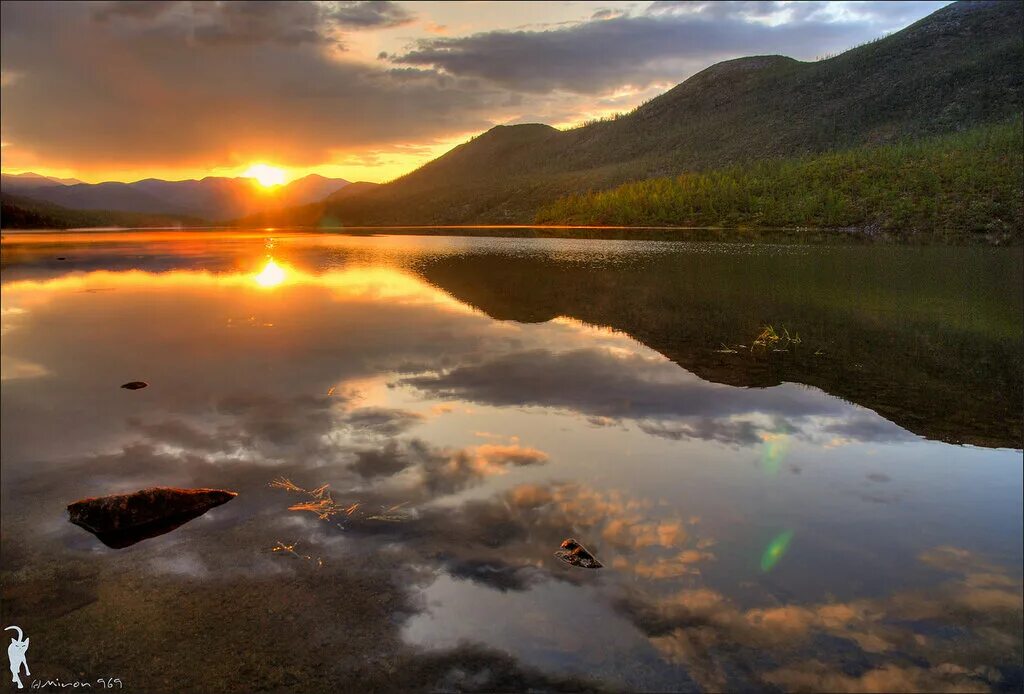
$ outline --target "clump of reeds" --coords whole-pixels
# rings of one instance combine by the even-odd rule
[[[790,346],[799,345],[802,341],[799,334],[791,335],[784,326],[781,335],[771,324],[763,326],[758,336],[751,342],[750,351],[752,352],[759,347],[766,351],[779,352],[785,352],[789,351]]]

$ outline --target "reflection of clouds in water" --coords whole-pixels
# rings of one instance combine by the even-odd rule
[[[634,349],[604,347],[555,352],[545,349],[519,351],[434,372],[404,377],[399,381],[437,398],[466,400],[496,406],[533,406],[565,409],[585,416],[593,425],[606,426],[624,420],[636,421],[641,432],[672,440],[698,439],[739,446],[760,444],[768,434],[791,433],[815,440],[843,436],[843,440],[898,441],[914,438],[898,426],[819,391],[789,384],[767,389],[744,389],[706,382],[659,355],[646,355]]]
[[[777,389],[769,402],[759,390],[734,388],[702,381],[661,356],[647,356],[622,350],[584,348],[560,352],[538,349],[508,353],[477,364],[458,366],[441,373],[406,378],[401,381],[438,397],[470,400],[495,405],[531,405],[560,407],[595,416],[642,418],[656,418],[660,416],[717,416],[756,411],[762,406],[771,404],[771,410],[785,416],[837,413],[843,409],[839,401],[828,402],[816,393],[795,389]]]
[[[745,446],[754,445],[761,442],[760,427],[758,423],[751,421],[727,419],[714,419],[706,417],[698,417],[687,421],[657,420],[652,421],[642,420],[638,425],[641,431],[651,435],[676,441],[695,439],[714,441],[726,444]]]
[[[822,431],[838,436],[842,440],[849,440],[863,442],[884,442],[913,440],[917,437],[895,424],[873,413],[865,411],[859,411],[839,421],[829,423],[822,427]]]
[[[706,689],[719,690],[771,684],[791,691],[986,691],[992,686],[1005,686],[1003,673],[985,663],[1012,662],[1021,649],[1022,585],[1020,579],[960,548],[942,547],[923,553],[919,560],[956,577],[934,588],[898,592],[886,597],[819,604],[743,609],[718,592],[708,588],[689,589],[661,597],[635,590],[625,593],[617,602],[618,610],[630,618],[665,656],[683,665]],[[828,645],[824,637],[844,639],[861,652],[859,658]],[[774,668],[770,662],[795,662]]]
[[[131,430],[144,434],[155,443],[183,450],[249,456],[269,462],[288,456],[304,455],[328,460],[353,438],[370,439],[395,436],[411,428],[423,420],[423,415],[402,409],[382,407],[357,407],[345,409],[345,401],[337,396],[311,396],[279,397],[246,394],[223,398],[214,405],[214,411],[200,418],[204,424],[189,423],[178,417],[157,421],[144,421],[136,417],[127,419]]]
[[[193,552],[185,552],[172,557],[156,557],[151,560],[151,565],[155,573],[176,575],[196,579],[206,578],[209,574],[209,570],[199,555]]]
[[[396,436],[407,431],[423,420],[424,416],[415,412],[383,407],[364,407],[351,410],[343,420],[346,426],[351,427],[354,431],[368,433],[377,436]]]
[[[94,456],[54,472],[64,479],[82,480],[108,492],[110,484],[219,482],[250,487],[256,508],[277,508],[275,526],[288,533],[281,539],[300,538],[304,553],[324,559],[324,567],[352,554],[356,542],[397,571],[440,568],[452,577],[500,591],[527,591],[542,582],[595,583],[620,613],[638,627],[662,657],[682,667],[706,689],[728,689],[750,684],[795,689],[860,690],[880,686],[970,690],[998,683],[999,673],[976,663],[1012,661],[1021,612],[1019,580],[961,550],[944,547],[922,556],[923,562],[957,577],[930,591],[908,591],[883,598],[808,605],[792,604],[744,609],[713,588],[699,586],[702,565],[715,560],[714,539],[698,535],[698,520],[618,490],[601,490],[575,483],[522,484],[492,496],[451,505],[435,504],[444,495],[479,484],[511,467],[541,465],[548,461],[543,450],[488,436],[485,444],[454,449],[390,435],[420,421],[402,409],[376,408],[355,417],[344,400],[316,397],[239,396],[214,402],[208,415],[133,420],[133,433],[140,438],[114,454]],[[408,519],[394,524],[354,520],[341,531],[312,517],[297,524],[285,510],[293,500],[266,488],[270,465],[312,487],[325,482],[369,507],[407,503]],[[560,565],[551,553],[566,536],[579,536],[607,566],[597,577]],[[156,559],[150,565],[155,572],[202,579],[211,569],[187,554]],[[260,556],[231,571],[264,573],[303,571],[302,563],[288,564]],[[969,649],[952,643],[936,630],[943,624],[968,628],[977,640]],[[862,655],[834,663],[835,650],[819,644],[824,637],[844,639]],[[246,508],[244,495],[238,509],[225,509],[226,527]],[[353,420],[370,424],[358,435],[344,435]],[[429,570],[420,581],[432,581]]]
[[[50,372],[44,367],[40,365],[26,360],[0,355],[0,380],[5,381],[20,379],[30,379],[48,375]]]

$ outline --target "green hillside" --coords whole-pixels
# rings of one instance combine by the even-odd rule
[[[950,5],[901,31],[826,60],[805,63],[779,56],[757,56],[714,65],[627,115],[563,132],[541,124],[496,127],[415,171],[388,184],[327,203],[323,216],[342,224],[420,224],[531,223],[539,208],[567,194],[612,188],[625,182],[718,168],[769,158],[790,157],[962,131],[983,124],[1004,122],[1020,111],[1024,76],[1024,2],[963,2]]]
[[[203,220],[192,217],[113,211],[72,209],[51,203],[39,201],[29,198],[4,193],[0,195],[0,229],[55,229],[114,226],[121,227],[142,227],[196,225],[203,224]]]
[[[540,209],[535,221],[542,224],[650,226],[725,226],[854,228],[940,238],[946,233],[958,238],[973,235],[992,241],[1024,237],[1024,134],[1019,117],[1004,125],[979,127],[963,133],[886,146],[858,148],[799,158],[763,161],[702,173],[693,173],[626,184],[612,190],[567,196]]]

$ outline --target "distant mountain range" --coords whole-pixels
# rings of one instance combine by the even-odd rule
[[[157,179],[147,179],[131,183],[109,182],[90,184],[71,179],[50,178],[31,173],[17,175],[3,174],[0,178],[0,192],[79,211],[114,211],[187,218],[218,222],[273,209],[305,205],[320,200],[348,185],[349,181],[312,174],[275,188],[263,188],[251,178],[208,177],[200,180],[168,181]]]
[[[982,124],[1003,122],[1021,111],[1024,82],[1024,2],[956,2],[894,34],[822,61],[804,62],[781,56],[748,57],[716,64],[624,116],[563,131],[541,124],[497,126],[415,171],[388,184],[331,199],[318,210],[312,205],[278,220],[309,224],[327,220],[348,225],[414,224],[532,223],[540,207],[566,194],[611,188],[625,182],[750,162],[961,131]]]
[[[16,194],[29,189],[46,187],[74,185],[84,183],[78,179],[70,178],[64,179],[44,176],[29,172],[20,174],[0,174],[0,187],[4,192]]]

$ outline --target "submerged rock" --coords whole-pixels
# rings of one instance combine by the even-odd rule
[[[148,383],[140,381],[132,381],[119,386],[124,389],[135,390],[145,388],[148,386]]]
[[[555,552],[555,556],[568,564],[582,568],[593,569],[603,568],[603,566],[588,550],[575,539],[570,538],[565,540],[561,543],[561,549]]]
[[[165,487],[152,487],[134,493],[82,499],[67,506],[70,521],[94,534],[105,544],[114,548],[123,548],[140,541],[166,533],[193,519],[202,515],[210,509],[225,503],[237,496],[236,492],[214,489],[185,489]]]

